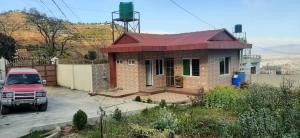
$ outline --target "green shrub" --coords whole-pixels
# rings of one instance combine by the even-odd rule
[[[204,101],[203,100],[204,88],[200,88],[202,89],[199,89],[196,96],[190,97],[191,105],[194,106],[198,106],[203,105]]]
[[[192,137],[198,134],[196,133],[199,133],[198,124],[199,126],[199,120],[196,118],[190,116],[192,115],[188,114],[186,114],[179,117],[179,121],[178,130],[177,128],[178,133],[182,135],[182,137]]]
[[[118,121],[120,121],[122,118],[122,111],[118,108],[116,108],[113,114],[113,118]]]
[[[166,110],[168,109],[162,108],[164,109],[161,109],[159,113],[159,117],[157,119],[153,124],[153,126],[154,128],[162,131],[166,129],[175,130],[176,130],[178,124],[178,120],[174,113],[173,112]]]
[[[167,104],[165,99],[162,99],[159,104],[160,107],[162,108],[167,107]]]
[[[139,102],[141,102],[142,101],[140,96],[136,96],[134,100],[134,101]]]
[[[245,98],[246,107],[244,112],[240,116],[239,120],[240,120],[241,129],[243,137],[298,137],[300,130],[299,125],[296,121],[300,119],[299,113],[300,113],[295,103],[296,96],[293,95],[293,91],[290,86],[285,84],[278,88],[266,85],[255,85],[250,86],[247,94]]]
[[[147,103],[152,103],[152,101],[149,97],[147,100]]]
[[[216,88],[208,92],[204,95],[204,99],[205,105],[207,108],[221,108],[227,110],[238,111],[241,107],[242,105],[238,102],[244,97],[245,93],[245,92],[240,89],[232,87],[216,87]]]
[[[197,116],[195,116],[195,117],[191,115],[192,116],[181,116],[180,121],[179,127],[177,132],[183,137],[239,137],[240,135],[240,131],[239,126],[234,124],[226,123],[221,120],[217,120],[209,118],[204,118]]]
[[[142,110],[142,114],[145,115],[147,115],[149,113],[149,109],[147,108],[146,108]]]
[[[74,114],[73,119],[73,124],[75,127],[76,128],[79,130],[82,130],[84,127],[85,129],[85,127],[87,123],[87,116],[85,112],[81,110],[79,110]]]
[[[166,129],[163,131],[162,132],[156,129],[154,129],[143,127],[135,124],[131,124],[129,125],[130,127],[130,133],[132,137],[137,138],[148,138],[152,137],[155,138],[153,137],[166,138],[174,138],[174,133],[175,135],[174,131],[167,129]]]
[[[89,52],[85,55],[84,56],[85,59],[94,60],[97,58],[97,52],[95,51],[87,51]]]

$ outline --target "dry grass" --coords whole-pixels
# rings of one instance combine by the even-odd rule
[[[90,50],[94,50],[99,51],[99,48],[105,46],[109,45],[112,41],[112,38],[110,25],[98,24],[75,24],[73,25],[67,25],[67,27],[76,32],[77,32],[78,29],[80,35],[81,35],[81,39],[79,40],[74,40],[69,43],[73,48],[69,51],[74,55],[77,56],[81,56],[85,54]],[[35,46],[40,44],[44,41],[42,37],[35,27],[30,24],[26,22],[26,15],[20,12],[12,12],[10,13],[9,14],[9,19],[15,22],[17,22],[21,24],[24,24],[19,30],[15,31],[12,35],[17,41],[18,44],[24,47],[29,46]],[[7,16],[1,15],[0,14],[0,19],[3,18],[7,18]]]

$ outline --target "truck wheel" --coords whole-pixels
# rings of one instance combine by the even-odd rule
[[[38,109],[39,107],[39,111],[46,111],[47,110],[48,102],[47,101],[46,103],[39,105]]]
[[[8,107],[4,106],[1,105],[0,108],[2,116],[3,115],[8,114],[10,111]]]

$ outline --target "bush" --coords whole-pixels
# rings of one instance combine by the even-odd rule
[[[295,101],[296,96],[293,95],[293,91],[289,85],[283,84],[281,88],[277,88],[266,85],[251,85],[247,94],[245,98],[246,106],[245,110],[240,116],[240,123],[242,130],[242,135],[245,137],[298,137],[300,132],[299,125],[296,121],[300,119],[298,115],[300,113],[296,106]]]
[[[194,106],[198,106],[203,105],[203,99],[204,89],[202,88],[200,89],[198,90],[200,91],[198,91],[196,96],[190,98],[191,102],[191,105]]]
[[[142,114],[145,115],[147,115],[149,113],[149,109],[147,108],[146,108],[142,110]]]
[[[245,92],[240,89],[231,87],[216,87],[216,88],[210,91],[204,95],[204,99],[205,105],[207,108],[221,108],[226,110],[237,111],[237,113],[240,109],[242,105],[238,102],[244,97],[245,93]]]
[[[85,127],[87,123],[87,116],[85,112],[81,110],[79,110],[74,114],[73,119],[73,124],[78,130],[82,130],[84,127],[85,129]]]
[[[118,121],[120,121],[122,118],[122,111],[118,108],[116,108],[113,114],[113,118]]]
[[[97,52],[95,51],[88,51],[88,53],[83,57],[90,60],[95,60],[97,57]]]
[[[178,124],[178,120],[176,116],[171,112],[164,108],[162,109],[161,109],[159,113],[159,117],[157,119],[153,124],[153,126],[154,128],[162,131],[166,129],[175,130],[176,130]]]
[[[134,100],[134,101],[139,102],[141,102],[142,101],[140,96],[136,96]]]
[[[166,99],[165,101],[163,98],[159,104],[160,107],[162,108],[167,107]]]
[[[160,132],[159,130],[155,129],[147,128],[134,124],[130,124],[130,133],[132,137],[137,138],[147,138],[151,137],[168,138],[174,138],[174,131],[167,129],[163,130],[165,131]]]
[[[183,116],[180,118],[180,122],[178,130],[179,134],[181,134],[182,137],[239,137],[240,135],[240,131],[239,126],[234,124],[226,123],[221,120],[217,120],[209,118],[205,118],[194,116],[190,115],[192,116]]]
[[[147,103],[152,103],[152,101],[149,97],[147,100]]]

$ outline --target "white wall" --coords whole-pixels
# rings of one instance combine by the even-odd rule
[[[5,75],[5,60],[2,58],[0,58],[0,80],[4,79]]]
[[[93,90],[92,83],[93,85],[92,78],[92,65],[88,64],[89,65],[69,64],[57,64],[57,81],[58,85],[70,88],[84,91],[89,91],[87,92],[93,91]]]

